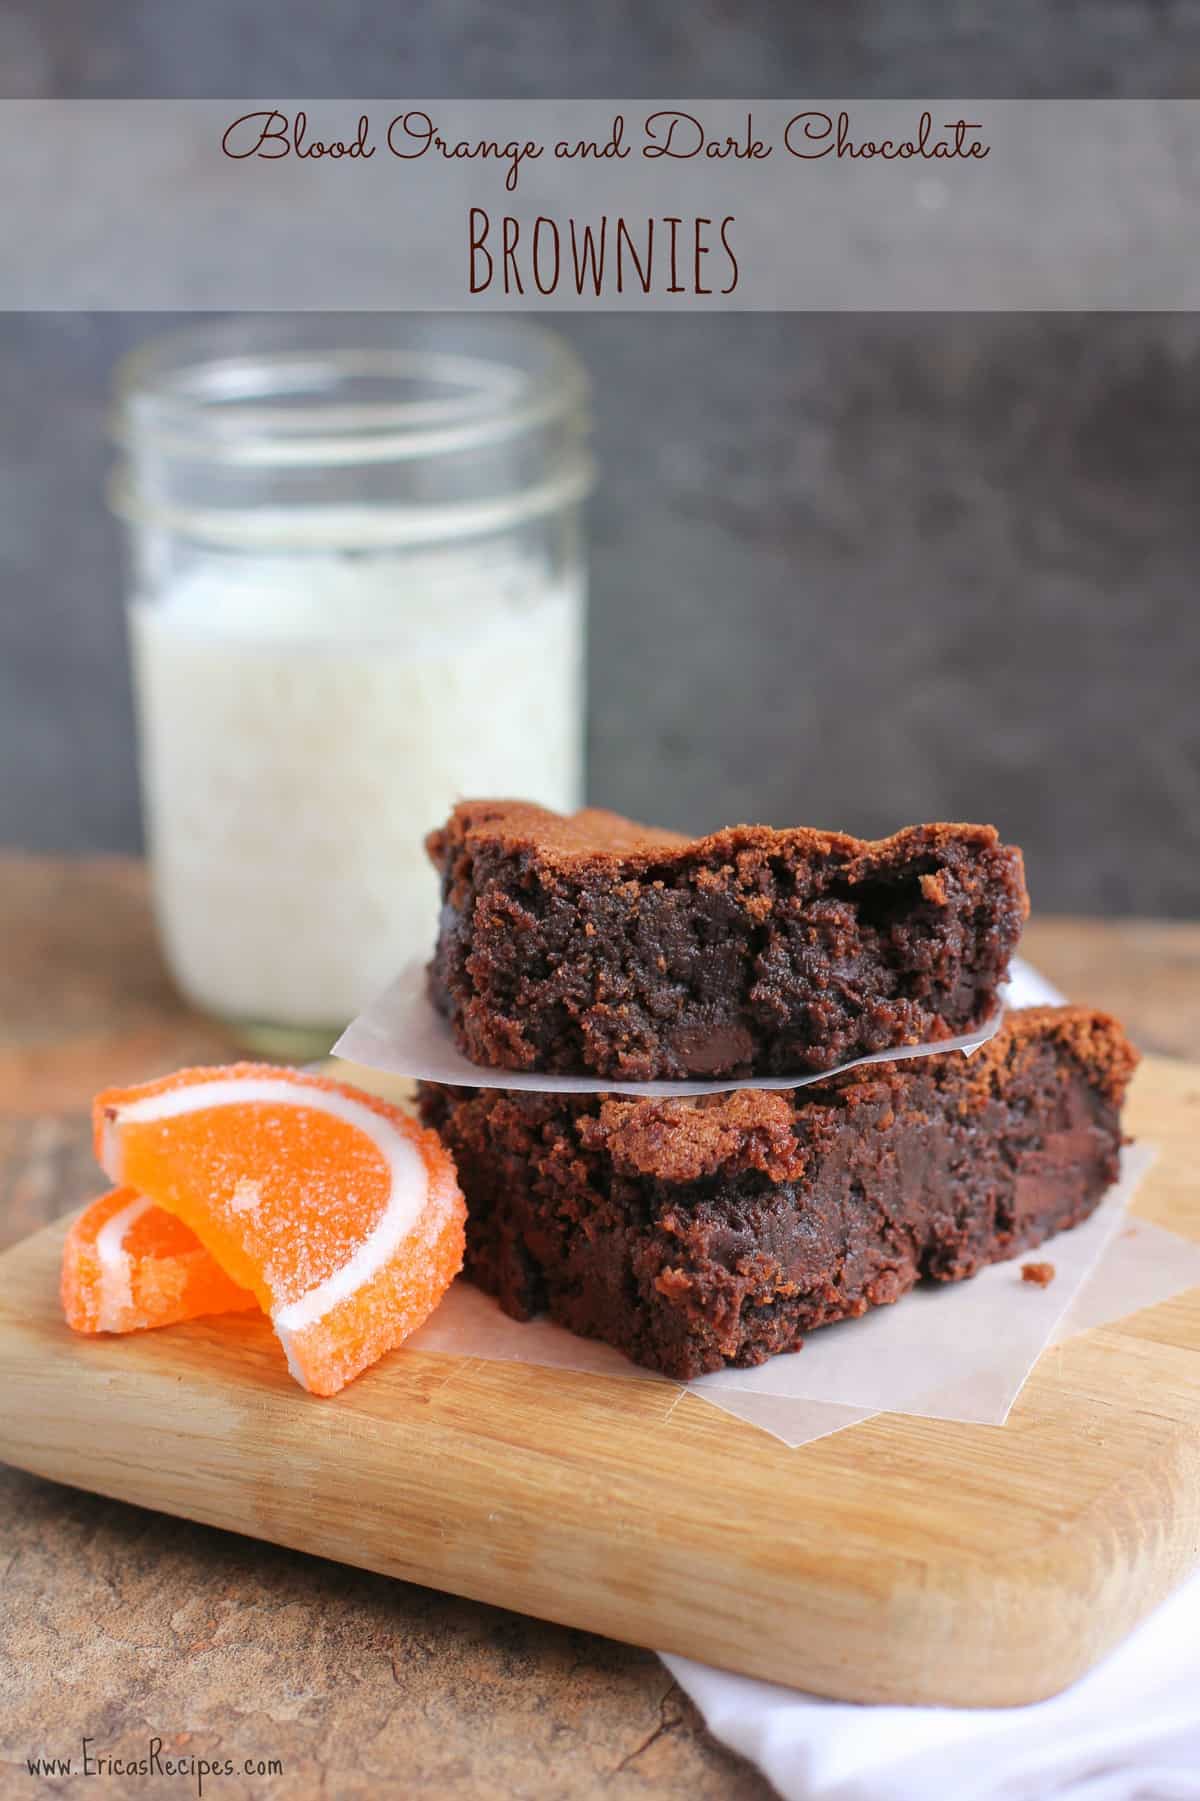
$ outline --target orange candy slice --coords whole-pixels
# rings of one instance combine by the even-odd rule
[[[62,1301],[68,1324],[79,1333],[121,1333],[158,1327],[206,1315],[257,1308],[256,1296],[231,1280],[185,1224],[130,1188],[119,1188],[93,1201],[72,1225],[64,1246],[61,1286]]]
[[[466,1210],[452,1160],[437,1138],[395,1107],[341,1083],[293,1069],[241,1063],[227,1068],[187,1070],[134,1089],[105,1091],[94,1102],[94,1130],[98,1159],[113,1181],[134,1188],[186,1223],[234,1282],[252,1291],[272,1322],[296,1381],[315,1394],[330,1395],[403,1340],[428,1317],[462,1266]]]

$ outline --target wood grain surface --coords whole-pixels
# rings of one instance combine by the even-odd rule
[[[57,1295],[62,1227],[51,1227],[0,1256],[0,1456],[39,1475],[383,1573],[850,1701],[1002,1706],[1042,1699],[1078,1677],[1172,1589],[1200,1558],[1200,1291],[1055,1348],[1042,1359],[1003,1429],[885,1415],[795,1452],[675,1388],[412,1351],[386,1360],[331,1402],[316,1404],[292,1383],[266,1320],[246,1314],[123,1338],[82,1338],[65,1327]],[[1161,1157],[1137,1196],[1137,1212],[1200,1240],[1200,1193],[1191,1163],[1200,1104],[1200,1065],[1146,1060],[1127,1108],[1131,1131],[1158,1144]]]
[[[281,1757],[287,1769],[280,1780],[232,1781],[221,1792],[373,1794],[384,1776],[416,1794],[463,1795],[764,1797],[769,1791],[755,1773],[712,1743],[655,1658],[623,1645],[150,1513],[6,1471],[0,1565],[7,1568],[0,1648],[5,1684],[0,1757],[23,1773],[26,1754],[77,1750],[79,1735],[98,1729],[109,1753],[135,1755],[150,1730],[173,1736],[196,1752]],[[153,945],[141,866],[111,859],[75,863],[0,856],[0,936],[9,953],[0,963],[0,1230],[11,1242],[95,1191],[83,1111],[96,1086],[230,1053],[219,1032],[186,1012],[172,995]],[[1071,997],[1112,1006],[1147,1047],[1200,1055],[1200,929],[1184,925],[1034,920],[1023,948]],[[1156,1308],[1119,1352],[1128,1373],[1164,1331]],[[64,1657],[70,1669],[70,1701],[63,1698]],[[1038,1497],[1053,1519],[1053,1495]]]
[[[770,1801],[769,1784],[716,1741],[658,1659],[645,1650],[70,1489],[11,1468],[0,1468],[0,1793],[33,1794],[26,1757],[79,1754],[83,1734],[111,1757],[142,1757],[151,1733],[187,1754],[282,1761],[281,1777],[234,1775],[210,1791],[234,1800],[317,1795],[361,1801],[397,1792],[441,1801],[494,1801],[508,1795],[546,1801],[631,1801],[649,1794],[671,1801]],[[98,1191],[87,1110],[94,1091],[109,1080],[135,1080],[191,1062],[229,1060],[237,1048],[176,998],[155,945],[144,866],[126,858],[67,860],[0,854],[0,1243],[12,1244]],[[129,1783],[88,1779],[88,1796],[130,1795]]]

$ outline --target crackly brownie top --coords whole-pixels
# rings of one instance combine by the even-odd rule
[[[969,1116],[1000,1095],[1024,1057],[1043,1045],[1075,1063],[1099,1096],[1119,1109],[1138,1057],[1115,1018],[1083,1007],[1033,1007],[1008,1014],[996,1035],[968,1059],[957,1053],[865,1065],[802,1089],[774,1091],[749,1089],[695,1098],[603,1097],[597,1113],[578,1122],[581,1139],[590,1149],[607,1151],[619,1169],[671,1183],[688,1183],[723,1172],[758,1170],[774,1183],[802,1177],[809,1152],[796,1128],[809,1110],[832,1105],[848,1113],[858,1104],[890,1097],[898,1112],[916,1099],[914,1085],[929,1081],[954,1087],[960,1112]]]
[[[992,825],[937,822],[906,827],[882,840],[863,840],[849,834],[806,827],[777,828],[742,823],[695,839],[667,829],[646,826],[603,808],[586,808],[567,816],[525,801],[497,799],[460,801],[445,824],[425,840],[431,859],[440,866],[449,851],[459,847],[469,852],[490,847],[534,855],[546,868],[578,874],[590,868],[632,877],[686,852],[689,860],[727,862],[746,851],[772,856],[880,860],[916,841],[927,850],[968,842],[987,848],[999,844],[999,835]]]

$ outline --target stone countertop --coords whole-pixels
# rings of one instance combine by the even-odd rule
[[[762,1801],[772,1792],[756,1773],[709,1738],[693,1708],[652,1653],[81,1493],[1,1469],[0,1766],[14,1793],[34,1792],[26,1758],[80,1756],[85,1735],[93,1756],[140,1758],[157,1736],[164,1756],[233,1759],[236,1775],[212,1780],[214,1796],[377,1795],[567,1798],[651,1795],[698,1801]],[[0,1244],[17,1239],[98,1191],[86,1112],[93,1090],[193,1062],[227,1060],[235,1049],[217,1028],[186,1011],[172,991],[155,947],[143,866],[128,859],[55,860],[0,853]],[[1162,922],[1033,920],[1022,950],[1069,995],[1116,1011],[1144,1049],[1200,1056],[1200,927]],[[89,1795],[194,1793],[177,1779],[130,1780],[91,1779]],[[245,1762],[278,1760],[281,1773],[244,1774]]]

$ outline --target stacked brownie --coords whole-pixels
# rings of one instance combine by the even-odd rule
[[[743,1089],[689,1098],[421,1086],[421,1111],[454,1153],[469,1209],[466,1273],[519,1319],[539,1312],[680,1379],[796,1348],[810,1329],[898,1298],[919,1279],[958,1280],[1087,1217],[1116,1176],[1122,1100],[1135,1058],[1115,1021],[1078,1007],[1015,1012],[975,1056],[925,1055],[837,1070],[873,1052],[938,1043],[989,1019],[1028,910],[1020,853],[983,825],[915,826],[876,843],[824,832],[740,826],[694,841],[592,810],[567,818],[518,802],[461,804],[427,845],[441,877],[443,908],[429,986],[461,1049],[484,1070],[587,1074],[624,1083],[834,1073],[796,1089]]]

